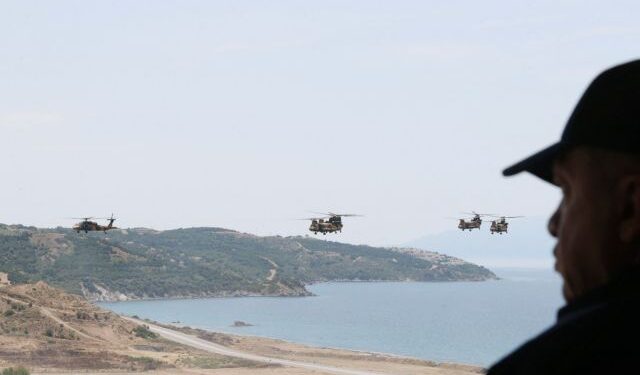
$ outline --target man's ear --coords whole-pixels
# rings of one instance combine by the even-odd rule
[[[629,244],[635,242],[640,243],[640,175],[625,176],[620,182],[620,190],[619,191],[622,205],[622,215],[619,235],[622,242]]]

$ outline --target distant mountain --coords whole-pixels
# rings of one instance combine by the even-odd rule
[[[429,281],[488,280],[496,277],[487,269],[455,258],[432,252],[416,252],[411,250],[352,245],[303,237],[261,237],[220,228],[194,228],[159,231],[141,228],[84,234],[62,228],[50,229],[0,224],[0,281],[5,275],[13,283],[43,281],[94,300],[116,300],[149,298],[262,295],[309,295],[304,285],[315,282],[344,280]]]
[[[555,241],[547,232],[547,219],[538,217],[517,219],[510,221],[509,234],[489,234],[490,221],[484,221],[480,230],[464,231],[453,229],[437,234],[423,236],[404,245],[427,250],[436,250],[488,267],[518,267],[551,268],[553,264],[552,251]]]

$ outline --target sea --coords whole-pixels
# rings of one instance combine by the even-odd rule
[[[554,323],[557,311],[563,304],[561,292],[561,278],[549,269],[492,269],[501,280],[478,282],[335,282],[315,284],[308,287],[315,297],[246,297],[136,301],[105,303],[99,305],[118,313],[146,318],[165,323],[176,323],[219,332],[275,338],[316,346],[341,348],[394,354],[436,361],[488,366]],[[252,324],[246,327],[233,327],[235,320]]]

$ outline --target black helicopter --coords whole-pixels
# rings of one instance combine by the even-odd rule
[[[76,219],[83,220],[72,227],[74,231],[75,230],[78,234],[83,230],[86,234],[90,231],[102,231],[106,234],[106,231],[119,228],[113,226],[113,224],[116,219],[112,214],[110,218],[95,218],[91,217],[77,218],[73,218]],[[94,221],[89,221],[92,219],[102,219],[110,221],[107,226],[100,225]]]

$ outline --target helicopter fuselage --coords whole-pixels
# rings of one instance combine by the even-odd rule
[[[86,220],[79,223],[72,228],[79,234],[83,230],[86,234],[90,231],[101,231],[105,232],[109,230],[116,229],[118,228],[113,226],[113,222],[111,219],[107,226],[100,225],[92,221]]]
[[[491,234],[498,233],[500,234],[509,232],[508,231],[508,227],[509,223],[505,220],[504,219],[501,219],[493,221],[490,228]]]
[[[322,219],[317,219],[312,220],[309,230],[315,234],[320,233],[324,235],[330,233],[341,232],[343,225],[339,217],[335,218],[332,217],[326,220]]]
[[[482,219],[473,219],[469,221],[465,221],[464,219],[460,219],[459,221],[458,228],[462,230],[462,231],[467,230],[471,231],[473,229],[480,229],[482,223]]]

